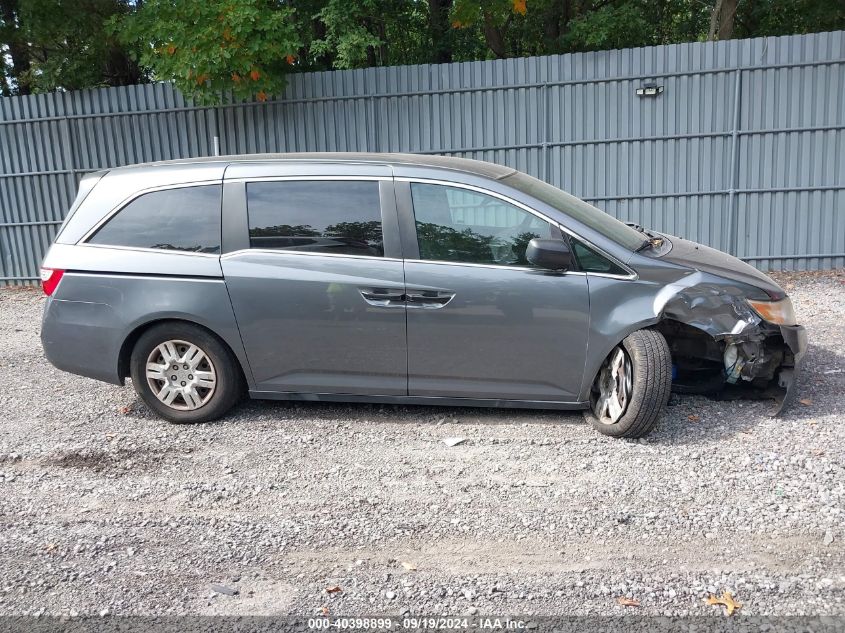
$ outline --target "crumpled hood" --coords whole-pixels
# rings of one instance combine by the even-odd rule
[[[672,250],[660,259],[736,281],[762,289],[770,298],[781,298],[786,296],[785,292],[769,277],[752,266],[736,258],[721,251],[678,237],[667,235],[672,244]]]

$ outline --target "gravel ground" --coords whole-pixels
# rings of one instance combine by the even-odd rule
[[[655,434],[638,442],[607,439],[592,431],[577,414],[471,409],[250,402],[219,423],[177,427],[152,417],[131,391],[59,372],[43,360],[38,339],[42,298],[37,291],[8,289],[0,297],[0,614],[475,614],[715,614],[722,608],[704,604],[707,594],[731,590],[747,615],[845,615],[845,353],[845,271],[777,276],[793,296],[801,322],[808,326],[811,344],[800,386],[801,403],[780,420],[767,417],[768,403],[674,396]],[[447,448],[443,438],[464,437],[465,443]],[[619,605],[622,596],[640,601],[640,608]]]

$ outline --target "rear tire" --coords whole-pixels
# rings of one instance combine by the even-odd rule
[[[634,332],[627,337],[609,354],[593,384],[591,392],[591,409],[585,412],[585,419],[600,433],[614,437],[637,438],[647,435],[654,427],[670,396],[672,368],[670,351],[664,336],[655,330],[647,329]],[[624,384],[629,371],[630,377],[627,397],[601,398],[611,393],[622,393],[626,389],[617,387]]]
[[[161,417],[173,423],[186,423],[207,422],[221,417],[237,403],[243,390],[243,380],[237,361],[227,346],[215,336],[203,328],[185,322],[169,322],[154,326],[142,334],[134,346],[130,361],[130,373],[134,388],[146,405]]]

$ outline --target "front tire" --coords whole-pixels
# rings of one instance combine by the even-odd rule
[[[668,345],[663,335],[654,330],[646,329],[632,333],[610,352],[597,375],[591,391],[591,409],[585,413],[585,419],[600,433],[614,437],[637,438],[647,435],[654,427],[669,398],[671,389],[671,357]]]
[[[134,346],[130,361],[130,372],[134,388],[145,404],[162,418],[175,423],[207,422],[219,418],[231,409],[238,400],[242,390],[242,379],[237,362],[230,350],[215,336],[202,328],[188,323],[170,322],[154,326],[142,334]]]

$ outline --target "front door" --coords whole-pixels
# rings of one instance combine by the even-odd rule
[[[399,253],[392,182],[386,169],[383,177],[286,179],[243,180],[225,186],[245,188],[244,229],[250,236],[244,247],[221,256],[222,268],[255,382],[257,391],[373,395],[407,395],[406,336],[403,268]]]
[[[409,390],[410,396],[443,396],[459,398],[506,399],[571,402],[577,400],[585,364],[589,311],[587,279],[582,273],[557,273],[534,268],[525,258],[526,245],[533,237],[562,238],[559,227],[491,193],[442,184],[412,182],[397,184],[405,211],[412,206],[417,244],[409,244],[407,251],[419,250],[418,258],[405,260],[407,309]]]

